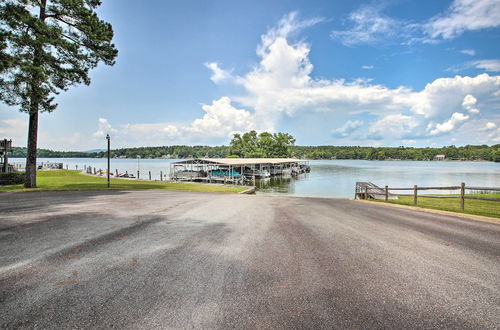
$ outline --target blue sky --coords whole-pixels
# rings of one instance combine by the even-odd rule
[[[60,150],[84,150],[104,147],[106,133],[111,134],[114,147],[150,146],[180,144],[227,144],[232,134],[252,129],[287,132],[295,136],[299,145],[431,146],[500,143],[500,2],[496,0],[414,1],[407,0],[367,1],[165,1],[104,0],[98,11],[102,18],[112,23],[119,55],[114,67],[100,66],[92,72],[92,85],[73,88],[57,97],[59,106],[55,112],[40,116],[39,147]],[[1,104],[0,109],[0,135],[11,138],[18,147],[26,145],[27,115]]]

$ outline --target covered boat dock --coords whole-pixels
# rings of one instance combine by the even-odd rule
[[[226,182],[235,183],[259,179],[267,178],[271,176],[286,175],[294,176],[310,171],[308,161],[291,158],[195,158],[172,163],[170,166],[171,179],[179,181],[197,181],[220,182]]]

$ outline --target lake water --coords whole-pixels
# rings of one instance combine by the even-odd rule
[[[394,187],[411,187],[415,184],[422,186],[442,186],[459,185],[463,182],[470,186],[477,186],[500,187],[500,163],[486,162],[386,161],[346,160],[310,160],[311,172],[295,178],[288,178],[276,177],[255,182],[259,193],[299,195],[304,196],[323,196],[349,198],[354,198],[355,182],[360,181],[369,181],[382,187],[386,185]],[[139,168],[141,178],[148,178],[150,170],[153,179],[159,180],[161,171],[165,174],[169,174],[170,163],[178,160],[172,159],[111,159],[111,169],[136,174]],[[86,158],[40,158],[37,162],[61,162],[70,169],[82,169],[84,165],[102,169],[107,167],[106,159]],[[24,163],[25,159],[18,159],[12,158],[10,163]]]

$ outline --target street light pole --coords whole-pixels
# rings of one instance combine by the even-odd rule
[[[140,171],[139,161],[141,157],[140,155],[137,155],[138,164],[137,167],[137,179],[139,179],[139,172],[140,174],[139,169]]]
[[[107,186],[109,189],[110,185],[110,137],[108,133],[106,137],[107,141]]]

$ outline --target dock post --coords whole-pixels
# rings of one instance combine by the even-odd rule
[[[464,207],[465,184],[464,182],[461,183],[460,198],[460,207],[461,211],[464,211]]]
[[[163,174],[161,170],[160,173],[160,181],[163,181]]]
[[[417,193],[418,189],[417,185],[414,185],[414,189],[412,190],[414,190],[413,197],[413,204],[416,205],[417,205]]]
[[[388,187],[386,184],[385,189],[385,200],[387,203],[388,199]]]

